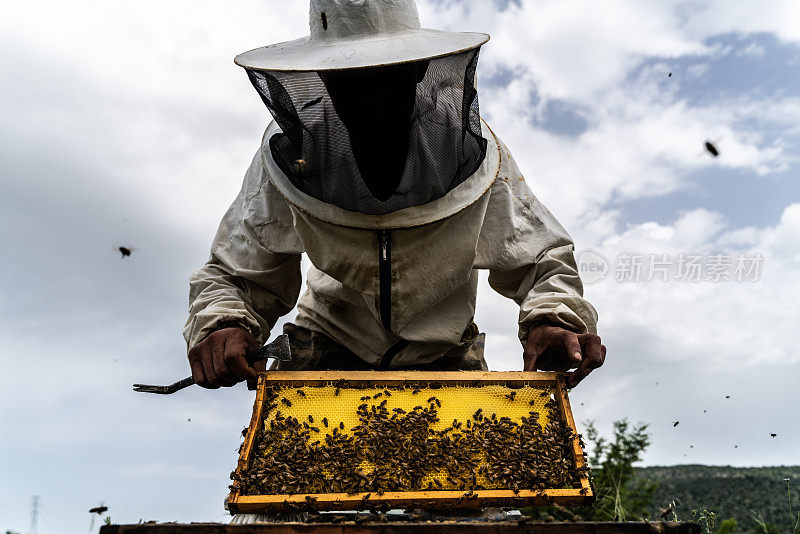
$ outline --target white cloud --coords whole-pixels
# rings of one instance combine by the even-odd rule
[[[696,371],[711,374],[725,369],[754,367],[766,363],[796,363],[800,361],[792,336],[798,317],[794,304],[800,296],[800,286],[792,282],[793,274],[800,265],[800,204],[791,204],[784,212],[779,224],[762,229],[730,229],[719,214],[702,210],[687,212],[670,225],[640,224],[604,242],[599,251],[612,262],[611,278],[587,290],[601,308],[609,310],[603,326],[613,336],[622,335],[627,328],[635,327],[648,332],[656,344],[667,343],[672,347],[672,361],[691,360],[704,362]],[[664,254],[674,268],[680,254],[702,255],[705,262],[712,262],[717,254],[732,262],[731,279],[739,255],[751,258],[762,255],[760,276],[754,281],[723,280],[718,282],[708,281],[705,271],[700,282],[681,281],[672,271],[664,283],[657,277],[649,282],[617,282],[613,280],[615,258],[624,253],[643,256],[643,272],[648,272],[648,255],[653,254],[660,260]],[[746,268],[756,267],[749,260]]]
[[[736,52],[737,55],[742,56],[759,58],[764,56],[766,52],[765,48],[761,45],[755,42],[752,42],[745,47]]]

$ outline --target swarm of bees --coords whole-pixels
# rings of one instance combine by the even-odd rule
[[[475,499],[474,491],[490,489],[508,489],[518,493],[521,489],[579,488],[589,468],[576,466],[573,448],[577,436],[565,421],[551,415],[543,425],[539,420],[540,414],[532,410],[518,420],[479,409],[464,420],[455,419],[447,426],[438,423],[442,401],[434,395],[424,403],[409,410],[387,407],[387,398],[393,396],[387,388],[377,394],[363,396],[354,412],[359,422],[347,430],[343,422],[336,423],[322,417],[322,428],[310,425],[315,420],[309,415],[306,422],[280,412],[278,404],[286,405],[279,386],[266,389],[265,406],[261,425],[255,437],[251,459],[247,470],[232,473],[233,486],[243,495],[282,495],[336,493],[368,493],[379,496],[388,491],[453,490],[465,491],[464,500]],[[549,414],[557,414],[555,401],[551,397],[545,404]],[[337,382],[335,391],[351,387]],[[516,391],[505,396],[513,402]],[[414,395],[424,388],[413,388]]]

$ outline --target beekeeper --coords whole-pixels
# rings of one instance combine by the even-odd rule
[[[568,386],[574,386],[603,363],[606,351],[596,333],[597,313],[583,297],[570,236],[530,190],[508,150],[480,117],[475,82],[479,49],[490,37],[481,33],[459,33],[421,29],[414,0],[310,0],[310,36],[249,51],[236,56],[273,117],[245,177],[241,191],[221,221],[208,262],[190,277],[190,315],[184,330],[194,380],[209,389],[257,378],[243,353],[267,341],[277,320],[297,306],[296,322],[283,326],[291,341],[294,361],[281,364],[280,369],[487,369],[483,354],[484,337],[474,323],[479,270],[488,269],[490,287],[519,304],[518,336],[523,346],[524,370],[569,370]],[[301,293],[301,254],[310,260],[305,292]]]

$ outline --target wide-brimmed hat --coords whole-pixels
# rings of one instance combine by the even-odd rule
[[[477,48],[489,40],[488,33],[452,32],[421,28],[415,0],[310,0],[310,35],[299,39],[270,45],[239,54],[235,59],[236,64],[248,69],[280,71],[318,71],[360,68],[396,64],[445,56]]]

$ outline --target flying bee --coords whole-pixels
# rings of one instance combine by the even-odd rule
[[[706,141],[704,146],[707,151],[714,157],[718,157],[719,156],[719,152],[715,145],[710,141]]]
[[[676,421],[673,423],[673,427],[677,427],[679,423],[679,421]]]
[[[136,250],[135,248],[127,246],[119,246],[114,249],[121,254],[121,259],[123,259],[131,256],[132,252]]]

